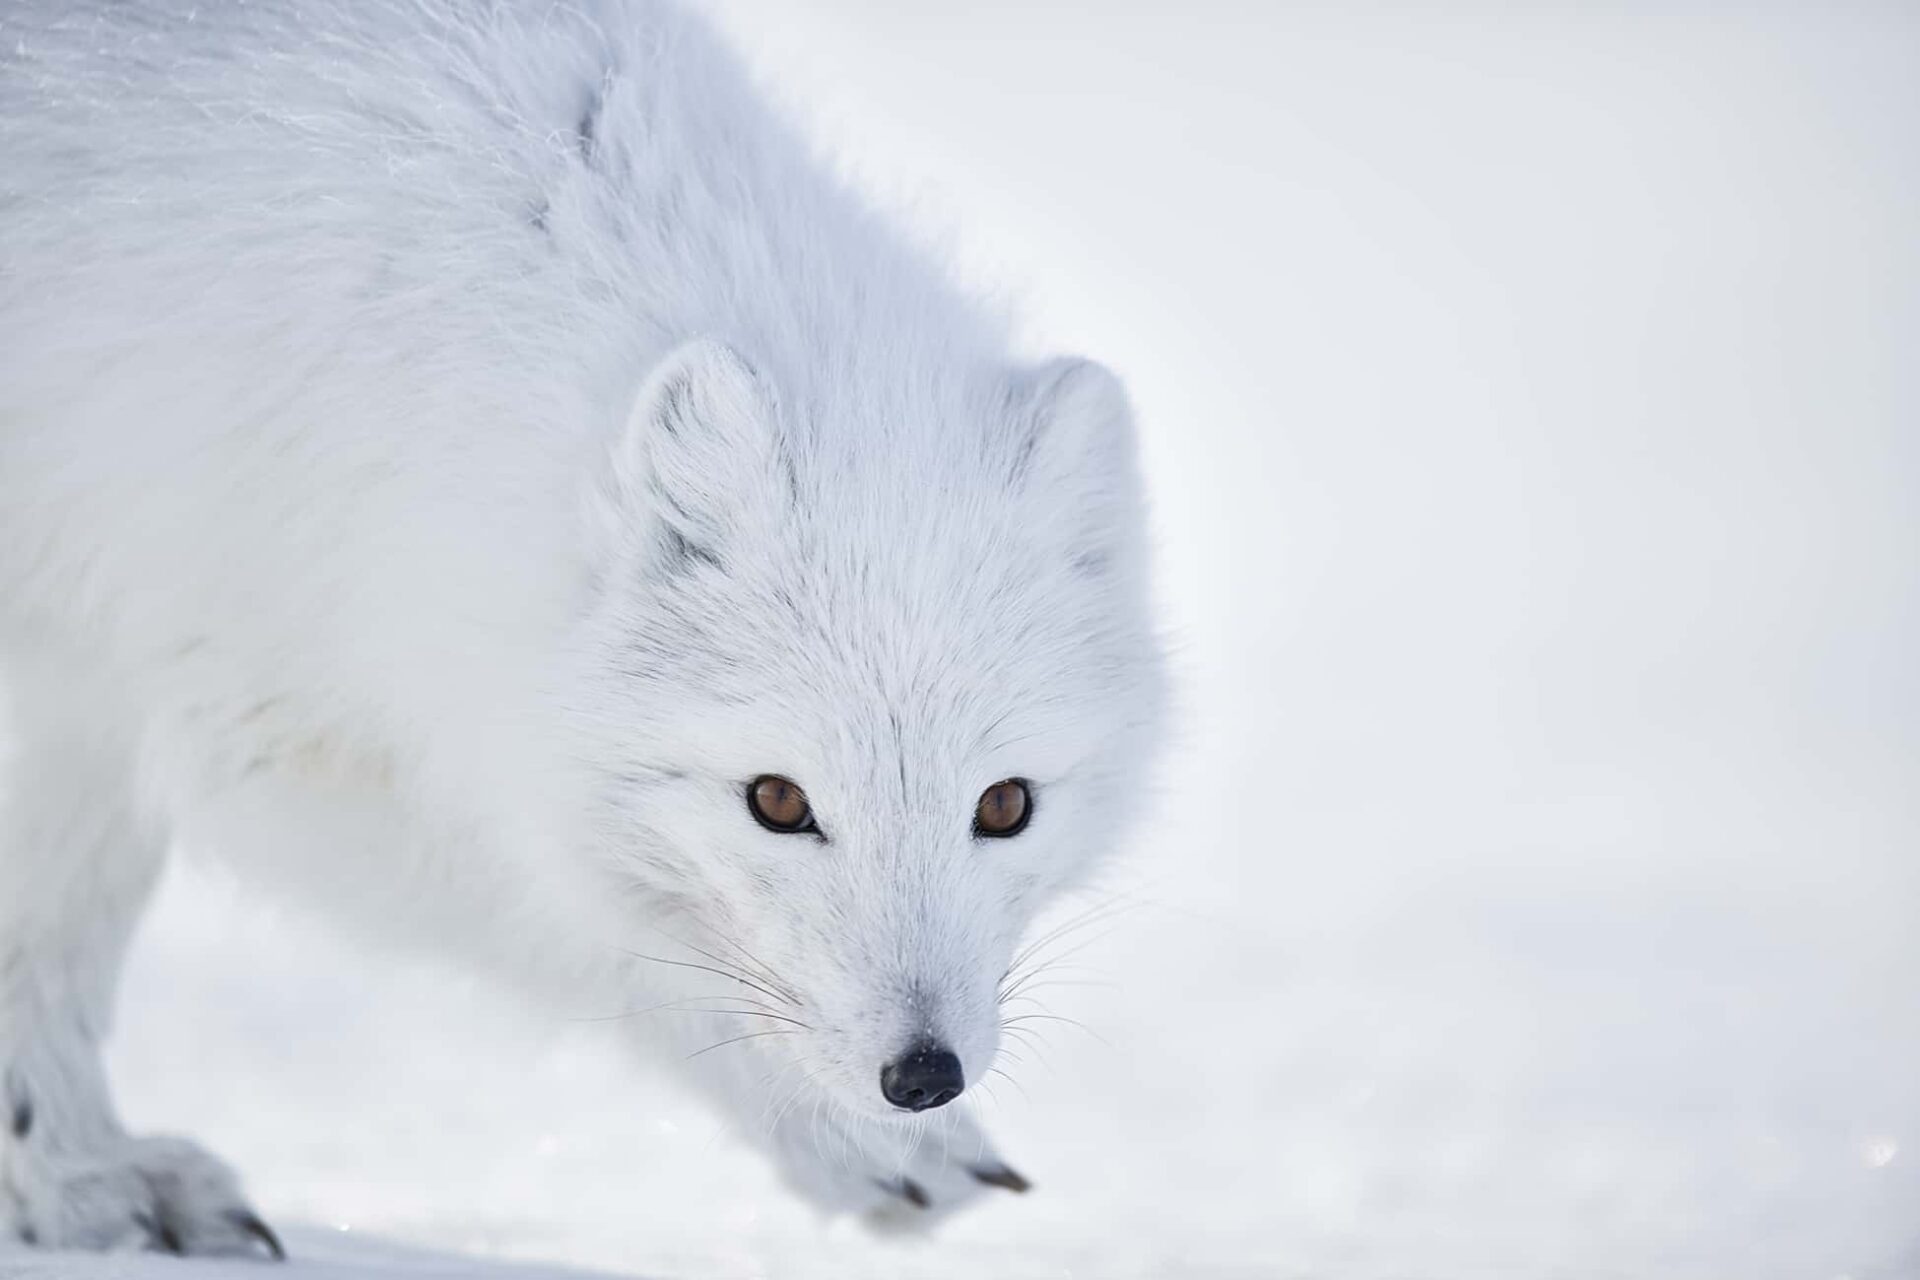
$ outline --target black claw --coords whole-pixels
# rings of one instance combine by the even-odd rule
[[[233,1225],[252,1236],[265,1246],[276,1261],[284,1261],[287,1255],[279,1239],[269,1226],[250,1210],[232,1210],[225,1215]]]
[[[149,1236],[149,1243],[161,1251],[176,1255],[182,1255],[184,1251],[181,1240],[171,1226],[146,1213],[135,1213],[132,1220]]]
[[[984,1184],[1000,1187],[1015,1193],[1024,1193],[1031,1189],[1031,1182],[1008,1166],[993,1166],[975,1167],[970,1170],[975,1179]]]
[[[903,1177],[897,1189],[899,1195],[917,1208],[926,1209],[931,1206],[931,1201],[925,1190],[912,1179]]]

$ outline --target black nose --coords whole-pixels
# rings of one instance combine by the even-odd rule
[[[959,1059],[945,1047],[933,1044],[922,1044],[883,1068],[880,1078],[882,1092],[888,1102],[898,1108],[918,1112],[942,1106],[959,1096],[965,1086]]]

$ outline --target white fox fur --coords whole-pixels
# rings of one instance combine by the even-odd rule
[[[762,1031],[686,1064],[805,1191],[840,1209],[964,1199],[999,1162],[953,1109],[928,1128],[888,1106],[875,1082],[885,1061],[927,1034],[950,1044],[973,1082],[996,1056],[1002,977],[1033,914],[1111,844],[1141,790],[1161,700],[1130,414],[1114,377],[1086,361],[1017,365],[1002,325],[813,160],[698,19],[667,4],[480,0],[18,0],[0,11],[0,675],[7,689],[0,831],[0,1233],[52,1245],[237,1252],[265,1238],[223,1165],[186,1142],[123,1133],[97,1063],[121,953],[170,844],[205,850],[302,902],[405,944],[450,948],[569,1015],[685,1001],[702,1012],[626,1023],[677,1053]],[[808,790],[821,835],[777,835],[752,821],[743,790],[757,774],[787,775]],[[976,839],[970,821],[981,790],[1007,777],[1032,780],[1033,822],[1014,839]]]

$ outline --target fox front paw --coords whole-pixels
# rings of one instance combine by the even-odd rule
[[[883,1123],[845,1115],[828,1124],[823,1118],[788,1124],[778,1136],[786,1176],[807,1198],[832,1211],[856,1213],[873,1229],[888,1233],[925,1231],[959,1207],[996,1190],[1025,1193],[1032,1185],[1001,1158],[969,1114],[957,1112],[916,1123]]]
[[[1032,1188],[1029,1180],[996,1158],[981,1162],[956,1166],[943,1163],[931,1168],[921,1167],[895,1175],[875,1177],[874,1186],[879,1194],[864,1211],[863,1217],[868,1226],[881,1233],[914,1233],[928,1229],[953,1210],[969,1202],[991,1187],[1023,1194]]]
[[[224,1163],[191,1141],[164,1137],[120,1139],[97,1151],[79,1153],[37,1148],[29,1126],[16,1123],[18,1130],[6,1148],[4,1167],[0,1169],[0,1201],[13,1235],[23,1242],[47,1248],[108,1251],[144,1250],[194,1256],[251,1256],[283,1259],[286,1253],[276,1235],[243,1198],[236,1178]]]

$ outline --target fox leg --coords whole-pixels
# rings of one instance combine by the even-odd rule
[[[126,947],[165,860],[166,835],[143,822],[135,809],[131,745],[116,733],[111,703],[91,692],[83,671],[9,652],[0,671],[7,681],[0,730],[0,1236],[51,1248],[96,1249],[147,1248],[186,1254],[280,1253],[279,1244],[243,1199],[233,1175],[221,1161],[182,1138],[129,1136],[116,1114],[100,1058]]]

